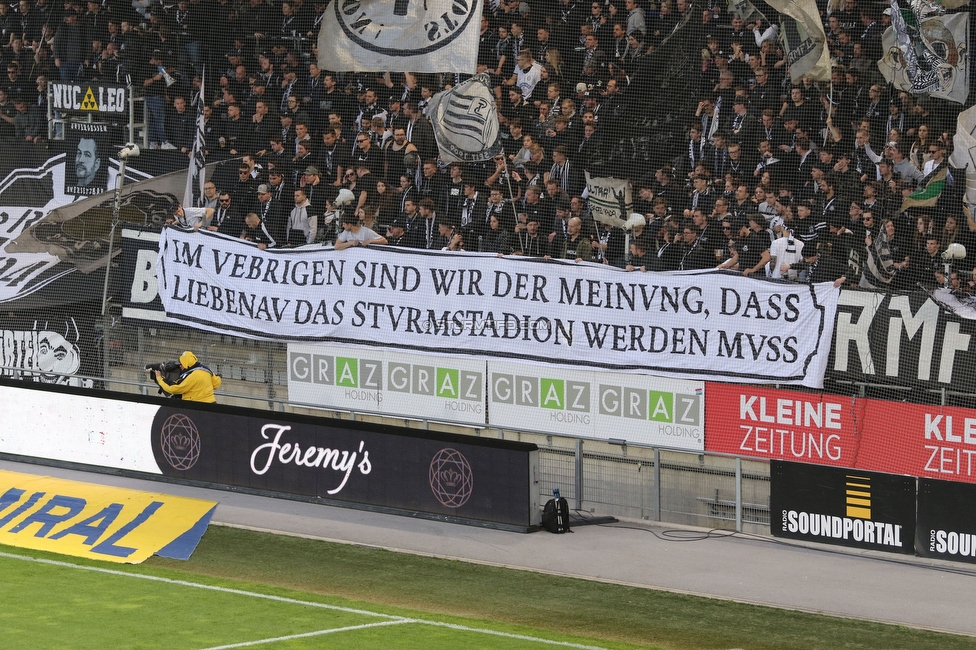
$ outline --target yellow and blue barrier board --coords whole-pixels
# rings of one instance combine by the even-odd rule
[[[206,530],[216,506],[216,502],[0,470],[0,544],[121,563],[139,564],[154,554],[187,560]]]

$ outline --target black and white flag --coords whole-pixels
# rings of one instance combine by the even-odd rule
[[[449,90],[437,94],[431,99],[425,112],[433,127],[441,159],[446,162],[476,162],[489,160],[502,150],[499,138],[500,128],[488,74],[482,73],[467,80]]]
[[[205,83],[206,69],[201,77],[201,82],[197,104],[196,133],[189,164],[183,201],[184,206],[197,206],[197,199],[202,199],[203,188],[205,180],[206,157],[205,153],[206,145],[206,124],[203,109],[206,101],[205,96]]]
[[[482,0],[334,0],[326,10],[319,36],[318,48],[319,64],[322,69],[337,71],[378,71],[440,73],[475,73],[482,9]]]

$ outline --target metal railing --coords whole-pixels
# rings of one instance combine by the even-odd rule
[[[158,387],[148,379],[142,365],[176,356],[184,349],[207,350],[208,366],[233,376],[219,392],[220,402],[279,412],[324,416],[534,443],[540,448],[539,491],[543,503],[557,486],[573,507],[582,514],[606,515],[768,534],[769,462],[705,453],[699,454],[503,428],[467,426],[447,421],[388,413],[383,415],[345,408],[289,401],[277,393],[287,389],[286,375],[274,358],[285,348],[282,344],[251,341],[198,332],[182,332],[174,342],[137,327],[126,350],[105,341],[103,376],[44,374],[44,381],[89,386],[122,393],[155,394]],[[38,380],[36,372],[0,366],[0,374]],[[254,386],[247,392],[240,388]]]

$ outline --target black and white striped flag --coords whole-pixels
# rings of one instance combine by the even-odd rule
[[[441,159],[446,162],[475,162],[491,160],[493,156],[501,151],[499,136],[500,129],[497,113],[488,75],[483,72],[446,91],[437,94],[431,99],[425,112],[433,128]]]
[[[203,109],[206,102],[205,89],[205,80],[206,70],[204,69],[197,101],[196,134],[192,149],[187,175],[186,186],[182,205],[198,207],[203,201],[203,188],[205,181],[206,158],[205,153],[206,147],[205,122]]]

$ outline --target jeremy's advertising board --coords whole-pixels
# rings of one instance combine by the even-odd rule
[[[45,390],[0,383],[0,417],[19,424],[0,431],[0,454],[87,465],[135,474],[163,476],[200,483],[227,486],[326,503],[340,503],[416,516],[525,530],[538,522],[538,452],[535,445],[494,439],[454,435],[364,423],[124,395],[59,386]]]

